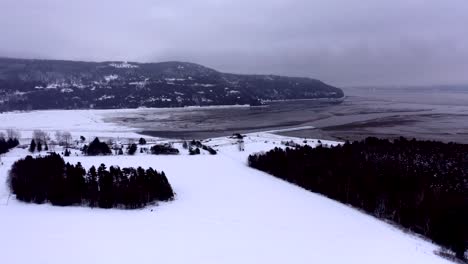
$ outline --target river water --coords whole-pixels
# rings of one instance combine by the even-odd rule
[[[105,119],[125,125],[138,128],[143,134],[171,138],[196,138],[200,139],[249,132],[284,129],[308,126],[313,128],[282,132],[281,134],[300,137],[347,140],[361,139],[370,136],[391,138],[402,136],[413,138],[468,143],[468,88],[440,87],[425,88],[354,88],[344,89],[346,96],[345,100],[339,104],[307,100],[299,101],[275,102],[264,106],[256,107],[186,108],[178,109],[141,109],[137,111],[112,113]]]

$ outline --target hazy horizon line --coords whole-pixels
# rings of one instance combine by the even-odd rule
[[[216,69],[216,67],[207,66],[201,63],[191,61],[174,59],[172,60],[163,60],[159,61],[145,60],[104,60],[82,59],[65,58],[63,59],[42,57],[40,56],[35,57],[23,56],[16,57],[0,55],[0,59],[20,60],[41,61],[60,61],[71,62],[94,63],[107,63],[118,62],[125,63],[148,64],[170,63],[172,62],[193,64],[208,68],[221,73],[244,75],[254,75],[277,76],[300,78],[308,78],[317,80],[338,88],[350,89],[357,88],[376,88],[391,89],[414,88],[433,88],[448,87],[452,88],[460,86],[468,86],[468,83],[444,83],[422,84],[367,84],[357,85],[353,84],[347,85],[335,85],[330,82],[324,81],[318,77],[306,76],[300,75],[282,74],[250,72],[223,71]]]

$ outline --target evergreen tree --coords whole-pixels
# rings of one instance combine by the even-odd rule
[[[7,142],[8,148],[10,149],[15,147],[19,145],[19,140],[16,138],[9,138]]]
[[[29,150],[32,154],[36,149],[36,144],[34,140],[35,139],[32,139],[30,145]]]
[[[100,193],[99,197],[98,206],[102,208],[112,208],[114,204],[113,197],[113,179],[111,174],[106,170],[106,166],[103,164],[101,164],[98,169],[98,173],[99,193]]]
[[[134,155],[137,150],[137,145],[135,144],[131,144],[128,148],[127,153],[130,155]]]
[[[76,166],[71,165],[67,164],[66,168],[67,180],[67,188],[69,199],[70,204],[82,204],[85,192],[85,187],[86,182],[84,177],[86,173],[85,169],[84,169],[79,161]]]
[[[68,157],[69,155],[70,157],[71,152],[68,148],[66,150],[65,148],[64,156]]]
[[[89,170],[86,176],[86,192],[85,196],[88,201],[88,205],[91,207],[95,207],[98,205],[99,195],[98,178],[95,166],[92,166]]]
[[[189,155],[198,155],[200,154],[200,150],[197,146],[194,150],[191,146],[189,149]]]
[[[104,142],[102,142],[96,137],[89,145],[86,150],[86,154],[89,155],[93,156],[98,155],[107,155],[112,154],[112,152],[108,145]]]
[[[37,147],[36,147],[38,152],[41,152],[42,150],[42,143],[40,141],[37,143]]]
[[[138,208],[142,206],[139,203],[139,186],[137,180],[137,173],[135,169],[133,168],[128,168],[124,170],[125,175],[128,177],[129,181],[128,194],[127,192],[128,198],[128,208]]]
[[[88,145],[84,145],[82,149],[81,150],[84,155],[88,155]]]
[[[158,194],[157,199],[163,201],[168,201],[173,199],[174,197],[174,193],[172,188],[163,170],[158,176]]]
[[[7,153],[9,150],[9,145],[5,140],[4,138],[0,138],[0,154]]]

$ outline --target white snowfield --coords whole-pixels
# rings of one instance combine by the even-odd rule
[[[0,178],[0,263],[49,264],[133,263],[137,264],[156,263],[308,263],[410,264],[419,263],[430,264],[450,262],[433,254],[438,247],[417,237],[405,233],[387,224],[354,209],[305,190],[248,167],[246,163],[247,154],[284,146],[281,141],[292,140],[296,143],[305,144],[303,139],[288,138],[267,133],[251,133],[245,140],[245,152],[239,152],[235,139],[219,138],[210,140],[206,143],[219,151],[218,155],[212,156],[204,152],[197,156],[189,156],[179,143],[175,144],[184,154],[177,156],[157,156],[138,153],[134,156],[110,156],[90,157],[78,156],[74,153],[65,160],[72,163],[81,162],[85,168],[103,163],[107,165],[152,167],[158,170],[164,170],[177,195],[175,201],[145,208],[140,210],[94,209],[82,207],[56,207],[49,205],[24,204],[11,196],[5,183],[8,171],[14,161],[29,154],[26,150],[17,148],[1,157]],[[98,112],[90,111],[80,119],[80,114],[56,125],[53,120],[60,120],[60,111],[46,111],[51,122],[48,126],[73,132],[77,129],[87,130],[97,136],[102,135],[93,126],[103,130],[103,135],[109,136],[109,131],[115,131],[112,124],[103,124],[99,118],[89,120],[88,116],[99,116]],[[20,113],[11,125],[22,130],[30,130],[30,123],[42,118],[43,112],[33,112],[21,117]],[[6,126],[4,117],[0,113],[1,126]],[[307,139],[307,144],[316,145],[316,140]],[[127,136],[134,135],[130,129],[120,128],[128,132]],[[324,141],[323,144],[337,144]]]

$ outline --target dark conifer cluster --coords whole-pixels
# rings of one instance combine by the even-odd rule
[[[103,155],[108,155],[112,154],[112,152],[108,145],[104,142],[102,142],[96,137],[89,145],[85,145],[82,150],[82,152],[86,155],[92,156]]]
[[[196,140],[191,140],[188,147],[189,151],[189,155],[197,155],[201,154],[200,148],[202,147],[202,143],[200,141]]]
[[[189,147],[189,155],[199,155],[201,153],[199,148],[198,147],[194,148],[193,147]]]
[[[198,148],[202,148],[203,150],[208,151],[211,155],[215,155],[217,154],[216,150],[215,150],[209,146],[203,144],[199,141],[192,141],[190,145],[191,145],[191,147],[195,146],[198,150]]]
[[[135,143],[133,143],[129,145],[127,151],[128,154],[130,155],[134,155],[136,152],[138,147],[137,146]]]
[[[150,148],[151,153],[157,155],[177,155],[179,154],[179,150],[178,149],[173,147],[169,144],[157,144],[159,145],[155,145]]]
[[[202,148],[203,143],[202,145],[201,141],[196,140],[192,140],[191,142],[190,140],[190,144],[189,142],[190,147],[198,148]]]
[[[49,150],[47,143],[48,142],[44,142],[44,143],[40,140],[38,140],[32,139],[30,144],[28,150],[32,153],[36,151],[38,152],[47,151]]]
[[[17,138],[8,138],[8,140],[2,137],[0,137],[0,154],[2,154],[6,153],[11,149],[19,145],[19,142]]]
[[[147,142],[145,138],[140,138],[139,140],[139,144],[142,145],[148,144],[147,143]]]
[[[25,202],[36,203],[49,203],[60,206],[79,205],[104,208],[122,208],[131,209],[140,208],[158,201],[168,201],[174,199],[174,192],[166,177],[164,172],[158,172],[151,168],[146,170],[142,168],[121,168],[112,166],[108,170],[103,163],[97,169],[93,166],[87,172],[80,163],[73,165],[64,162],[60,155],[54,153],[47,156],[34,158],[29,156],[14,163],[8,177],[8,181],[11,192],[16,195],[17,199]]]
[[[202,148],[203,149],[207,151],[212,155],[216,155],[217,153],[217,151],[210,147],[205,145],[203,145]]]
[[[187,146],[183,148],[187,148],[188,146],[190,156],[191,155],[197,155],[201,153],[200,148],[204,150],[209,152],[212,155],[216,155],[217,153],[217,151],[212,148],[201,143],[200,141],[192,140],[188,145],[186,144],[188,143],[184,142]]]
[[[361,142],[355,142],[328,148],[320,146],[315,149],[307,146],[284,150],[277,148],[264,154],[250,155],[248,161],[250,166],[333,199],[359,208],[377,217],[389,220],[433,240],[433,241],[454,251],[459,259],[463,259],[468,245],[468,145],[425,141],[407,140],[403,138],[392,141],[369,138]]]

